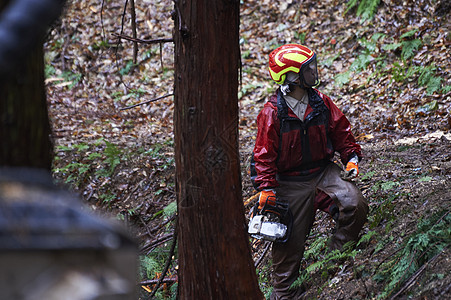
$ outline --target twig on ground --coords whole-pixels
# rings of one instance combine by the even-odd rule
[[[161,245],[172,239],[174,235],[175,234],[171,233],[165,235],[151,242],[146,245],[141,249],[141,253],[144,253],[149,254],[152,250]]]
[[[116,57],[115,63],[118,70],[120,81],[123,85],[126,91],[130,89],[128,85],[123,81],[123,77],[121,73],[120,71],[119,73],[120,66],[119,68],[118,52],[119,46],[121,43],[121,39],[118,39],[116,46],[115,53],[115,59]],[[121,28],[120,35],[122,35],[124,31],[124,27],[126,11],[127,11],[128,0],[125,0],[125,2],[121,20]]]
[[[124,203],[128,201],[131,197],[141,185],[145,180],[148,180],[148,178],[145,178],[143,179],[134,187],[132,191],[128,193],[128,195],[123,202],[124,202]],[[150,177],[152,177],[152,176],[155,172],[154,171]]]
[[[139,283],[139,285],[150,285],[157,284],[159,280],[160,279],[155,279],[151,280],[146,280]],[[173,283],[177,281],[177,277],[173,277],[175,278],[164,278],[161,283]]]
[[[148,225],[144,223],[144,219],[143,222],[143,223],[146,229],[146,233],[142,233],[138,235],[138,238],[140,238],[143,236],[148,235],[151,237],[153,237],[154,232],[155,233],[164,226],[170,222],[175,218],[175,214],[163,222],[160,223],[156,226],[152,228],[148,228]]]
[[[121,111],[133,108],[138,106],[143,105],[160,100],[161,99],[175,95],[173,94],[168,94],[150,100],[133,105],[126,107],[120,109],[120,112]]]
[[[449,284],[447,288],[446,288],[441,292],[441,296],[443,296],[447,294],[448,294],[448,292],[451,288],[451,284]]]
[[[161,71],[164,72],[163,56],[163,50],[162,43],[159,44],[160,55]]]
[[[153,236],[151,232],[151,231],[148,226],[144,221],[141,215],[140,214],[139,219],[140,221],[143,225],[146,230],[147,233],[149,237],[152,237]]]
[[[106,38],[105,30],[104,25],[103,15],[105,0],[102,0],[101,7],[100,15],[102,31],[102,39],[105,40]]]
[[[135,37],[131,37],[123,34],[113,33],[112,34],[112,35],[119,38],[119,39],[123,39],[138,43],[149,44],[157,44],[173,42],[174,40],[171,38],[161,38],[148,40],[140,39]]]
[[[154,233],[170,222],[175,218],[176,218],[176,215],[175,214],[173,215],[169,218],[155,227],[150,230],[152,234],[153,233]]]

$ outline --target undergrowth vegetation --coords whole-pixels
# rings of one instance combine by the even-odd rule
[[[348,84],[354,76],[372,66],[375,70],[367,80],[367,84],[374,80],[378,80],[384,76],[390,76],[394,82],[411,82],[416,80],[418,86],[422,86],[426,87],[428,95],[437,92],[445,94],[450,91],[451,85],[442,86],[442,77],[436,75],[437,67],[432,63],[428,65],[416,64],[412,59],[423,44],[422,40],[414,37],[419,30],[415,29],[401,35],[398,41],[390,42],[385,33],[375,33],[369,38],[361,37],[358,41],[361,49],[347,71],[336,75],[334,80],[339,87]],[[399,57],[396,55],[400,48]]]
[[[349,0],[346,5],[347,7],[345,11],[345,15],[347,13],[351,10],[355,8],[356,8],[356,12],[357,16],[361,17],[362,21],[363,22],[372,19],[374,16],[380,3],[380,0]]]
[[[450,216],[440,198],[432,192],[437,189],[449,187],[449,150],[438,142],[393,145],[398,138],[408,135],[429,133],[438,130],[449,132],[451,121],[449,103],[450,84],[448,47],[451,40],[451,33],[443,20],[437,19],[425,9],[440,1],[418,1],[419,5],[408,2],[371,0],[329,1],[242,1],[240,42],[243,74],[239,92],[240,153],[243,162],[252,150],[256,132],[255,118],[264,101],[275,90],[267,75],[267,53],[278,45],[290,42],[304,43],[317,50],[322,85],[318,88],[329,94],[350,119],[354,132],[366,155],[358,183],[370,205],[368,221],[358,242],[341,252],[327,250],[327,243],[335,223],[327,216],[319,214],[307,245],[299,280],[294,284],[308,286],[310,299],[389,299],[404,289],[402,296],[413,297],[424,292],[415,289],[423,273],[425,283],[440,281],[438,286],[428,286],[426,292],[448,286],[448,265],[435,273],[427,269],[448,252],[450,244]],[[154,292],[155,282],[163,276],[168,279],[155,293],[155,299],[175,299],[177,287],[177,248],[173,254],[170,250],[175,224],[176,209],[172,125],[173,101],[170,97],[140,105],[150,97],[171,94],[174,71],[172,63],[173,45],[169,43],[159,46],[141,45],[137,64],[131,59],[130,44],[118,44],[95,27],[114,32],[122,32],[120,17],[113,23],[114,17],[123,15],[123,1],[106,1],[104,6],[92,0],[71,3],[76,8],[48,42],[45,73],[53,125],[58,130],[55,153],[54,176],[80,194],[90,207],[107,213],[131,226],[134,234],[140,242],[140,257],[139,284],[143,300]],[[139,30],[153,37],[170,36],[172,28],[170,19],[171,1],[154,1],[145,12],[138,10],[139,26],[148,26]],[[272,288],[270,250],[257,267],[260,289],[268,298]],[[256,193],[251,186],[245,162],[242,167],[243,195],[246,199]],[[106,23],[100,27],[99,14],[102,9]],[[170,258],[171,263],[166,274],[162,273]],[[383,148],[388,144],[394,146],[384,153]],[[257,248],[254,258],[259,258],[261,248]],[[376,150],[366,151],[375,144]]]
[[[65,183],[74,185],[79,189],[83,183],[104,177],[110,177],[114,174],[115,169],[121,162],[121,160],[125,158],[121,150],[114,144],[103,139],[99,139],[92,144],[92,146],[86,143],[75,144],[70,146],[65,146],[63,145],[57,146],[56,151],[55,163],[58,163],[61,156],[66,155],[68,151],[73,159],[70,163],[60,167],[54,168],[54,174],[58,177],[60,176],[65,178]]]
[[[375,280],[384,284],[386,286],[381,293],[377,295],[377,299],[385,299],[391,296],[399,289],[401,285],[415,273],[419,274],[423,266],[442,253],[445,249],[451,245],[451,216],[448,211],[439,211],[431,216],[419,221],[415,232],[406,237],[404,241],[390,258],[386,262],[382,263],[374,276]]]

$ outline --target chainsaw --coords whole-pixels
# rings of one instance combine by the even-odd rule
[[[251,212],[251,216],[248,228],[248,232],[253,238],[282,243],[286,242],[290,236],[292,224],[292,216],[287,203],[278,200],[275,205],[269,205],[267,202],[262,209],[258,209],[260,203],[256,203]]]

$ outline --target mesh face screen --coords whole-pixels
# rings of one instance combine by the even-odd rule
[[[315,56],[308,64],[302,66],[302,70],[301,70],[304,81],[306,85],[311,87],[316,85],[318,81],[317,63],[316,58]]]

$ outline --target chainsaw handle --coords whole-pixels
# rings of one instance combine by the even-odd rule
[[[286,215],[289,210],[289,204],[281,199],[276,199],[278,200],[273,203],[275,204],[266,202],[260,212],[262,214],[272,213],[280,218],[282,218]]]

